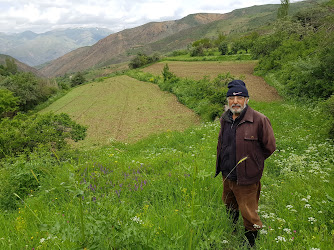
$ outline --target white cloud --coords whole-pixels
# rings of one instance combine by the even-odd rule
[[[104,27],[116,31],[126,28],[131,28],[152,21],[176,20],[190,14],[203,12],[210,13],[226,13],[235,9],[247,7],[255,5],[272,4],[272,3],[279,4],[281,0],[227,0],[223,1],[219,0],[149,0],[67,0],[14,0],[0,0],[0,8],[2,13],[0,17],[0,32],[21,32],[29,30],[39,33],[48,31],[57,28],[82,27]]]

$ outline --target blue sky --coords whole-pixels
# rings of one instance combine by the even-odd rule
[[[280,0],[179,0],[28,0],[0,0],[0,32],[9,33],[17,33],[29,30],[37,33],[41,33],[55,29],[81,27],[96,27],[107,28],[115,32],[128,28],[135,27],[153,21],[159,21],[176,20],[194,13],[227,13],[232,11],[232,10],[256,5],[273,4],[280,4]],[[290,2],[295,2],[300,0],[294,0]]]

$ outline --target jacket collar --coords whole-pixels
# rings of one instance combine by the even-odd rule
[[[247,109],[245,114],[244,115],[242,119],[239,123],[242,123],[247,121],[248,122],[253,122],[254,120],[253,118],[254,114],[254,110],[250,107],[247,104]],[[224,112],[221,118],[222,121],[230,121],[230,112],[232,111],[228,110],[225,112]]]

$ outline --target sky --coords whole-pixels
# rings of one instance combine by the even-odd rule
[[[36,33],[42,33],[56,29],[83,27],[92,27],[107,28],[115,32],[130,28],[136,27],[152,21],[157,22],[180,19],[190,14],[199,13],[227,13],[233,10],[257,5],[272,4],[280,4],[281,0],[0,0],[0,32],[7,33],[18,33],[26,31],[32,31]],[[293,0],[289,2],[295,2],[301,0]]]

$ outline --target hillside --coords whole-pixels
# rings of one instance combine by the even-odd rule
[[[190,15],[180,20],[174,21],[159,22],[149,23],[135,28],[123,30],[123,31],[110,35],[90,47],[81,48],[65,55],[53,61],[41,70],[46,76],[57,76],[65,74],[67,72],[73,72],[85,70],[93,67],[104,66],[108,64],[123,62],[128,61],[131,55],[129,51],[143,46],[146,44],[157,41],[186,29],[196,27],[203,24],[209,23],[215,20],[224,19],[226,15],[216,14],[197,14],[195,15]]]
[[[107,79],[102,82],[95,82],[78,87],[40,112],[43,113],[51,111],[57,113],[67,113],[78,123],[88,126],[87,138],[83,141],[76,144],[85,147],[106,145],[115,140],[125,142],[133,142],[148,136],[152,134],[175,130],[180,131],[184,130],[191,126],[199,123],[199,117],[194,114],[194,112],[182,105],[177,101],[174,95],[160,91],[159,87],[151,83],[141,82],[124,75]]]
[[[39,34],[30,31],[14,34],[10,34],[0,33],[0,53],[9,55],[30,66],[35,66],[46,63],[80,47],[92,45],[99,41],[100,39],[104,38],[112,33],[111,30],[99,28],[72,28],[70,29],[63,29],[55,30]]]
[[[162,22],[154,22],[130,29],[127,29],[111,35],[101,40],[92,46],[81,48],[71,52],[51,62],[41,69],[44,74],[50,77],[59,76],[68,73],[80,71],[128,61],[136,54],[140,51],[150,54],[157,52],[161,54],[167,53],[176,50],[186,48],[191,42],[204,37],[214,37],[218,35],[218,32],[228,34],[239,34],[253,30],[268,24],[276,19],[278,5],[261,5],[232,11],[226,14],[210,14],[206,13],[194,14],[185,17],[179,20]],[[296,12],[299,8],[308,4],[308,2],[299,2],[291,4],[290,14]]]
[[[17,66],[18,70],[18,71],[23,72],[31,72],[36,75],[40,77],[43,77],[42,73],[36,69],[14,58],[8,55],[6,55],[0,54],[0,65],[6,65],[6,58],[14,59],[15,62]]]

